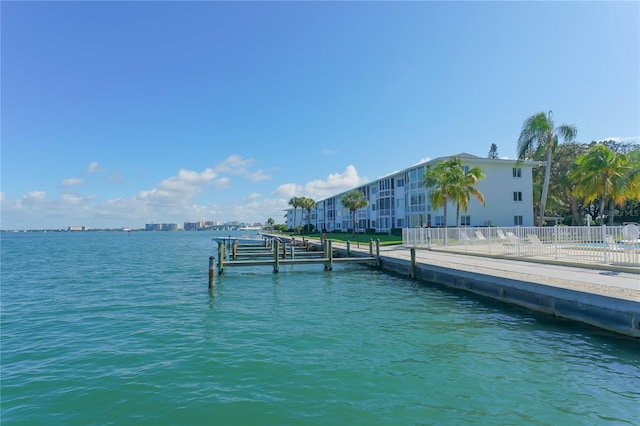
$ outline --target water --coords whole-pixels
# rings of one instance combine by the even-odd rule
[[[640,424],[640,341],[427,284],[418,284],[362,266],[337,265],[331,273],[316,265],[285,266],[274,276],[270,267],[228,268],[224,277],[216,277],[216,290],[207,291],[208,257],[215,253],[210,232],[2,233],[1,250],[1,418],[2,424],[63,424],[67,425],[138,424],[300,425],[307,424],[425,425],[430,424],[526,424],[545,425]]]

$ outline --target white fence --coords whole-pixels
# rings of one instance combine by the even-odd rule
[[[444,247],[472,252],[519,256],[547,257],[558,260],[572,260],[596,263],[636,265],[640,264],[640,250],[639,227],[633,223],[622,226],[594,226],[572,227],[565,226],[545,227],[485,227],[445,228],[403,228],[403,245],[408,247],[439,248]]]

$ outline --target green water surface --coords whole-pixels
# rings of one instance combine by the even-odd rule
[[[429,425],[433,424],[556,425],[640,425],[640,341],[424,283],[416,283],[363,266],[338,266],[330,273],[318,265],[286,266],[275,276],[269,267],[228,269],[211,293],[207,290],[208,258],[214,251],[211,232],[88,232],[1,234],[1,424],[50,425],[156,424],[275,425]]]

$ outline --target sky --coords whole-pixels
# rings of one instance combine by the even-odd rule
[[[302,196],[320,200],[429,159],[463,153],[486,157],[493,142],[502,158],[514,158],[522,123],[534,113],[552,111],[556,124],[574,124],[578,130],[578,143],[610,139],[640,143],[640,2],[265,2],[128,2],[5,1],[0,2],[1,229],[62,229],[79,224],[94,228],[142,228],[147,223],[179,223],[202,220],[223,222],[264,223],[269,217],[282,224],[290,197]]]

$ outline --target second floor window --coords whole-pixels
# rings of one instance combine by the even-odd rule
[[[522,177],[522,169],[520,168],[513,168],[513,176],[514,178],[518,178]]]
[[[513,200],[516,202],[521,202],[522,200],[522,192],[518,191],[514,191],[513,194]]]

